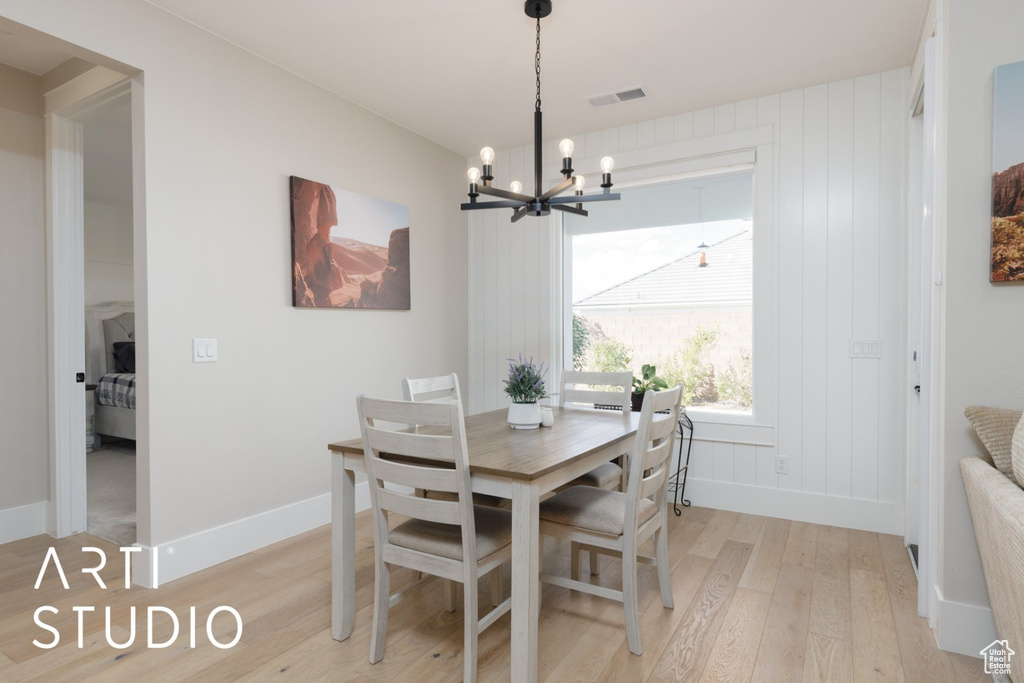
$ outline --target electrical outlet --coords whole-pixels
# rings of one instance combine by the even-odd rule
[[[778,455],[776,458],[776,464],[775,469],[776,473],[781,474],[789,474],[788,456],[782,455]]]

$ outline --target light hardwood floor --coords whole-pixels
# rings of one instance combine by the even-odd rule
[[[462,615],[444,611],[441,584],[429,582],[391,610],[385,658],[375,666],[368,663],[373,580],[371,517],[362,512],[357,523],[357,608],[354,634],[341,644],[330,637],[329,530],[326,526],[154,589],[124,588],[123,561],[113,545],[85,534],[58,541],[44,535],[0,546],[0,681],[234,681],[238,680],[339,681],[452,681],[461,677]],[[915,614],[916,581],[905,550],[897,537],[690,507],[678,518],[671,514],[669,544],[675,609],[662,608],[654,567],[640,566],[643,656],[628,653],[621,604],[549,585],[543,587],[540,632],[540,678],[550,681],[985,681],[980,660],[938,651],[926,622]],[[480,679],[487,682],[509,679],[509,615],[480,635]],[[237,608],[245,624],[236,647],[224,651],[209,644],[205,632],[206,616],[220,604]],[[164,605],[177,613],[183,629],[174,645],[165,649],[146,649],[146,606]],[[42,617],[61,631],[61,645],[51,650],[38,649],[31,640],[51,641],[52,636],[33,624],[33,611],[41,605],[53,605],[60,613]],[[55,573],[49,571],[39,591],[32,588],[49,546],[56,547],[71,588],[65,591]],[[111,637],[118,643],[129,638],[129,606],[136,606],[138,620],[135,644],[119,651],[106,643],[104,606],[112,607]],[[83,545],[104,548],[109,556],[103,591],[80,569],[95,566],[95,555],[81,553]],[[568,546],[547,539],[544,570],[569,574]],[[620,574],[615,562],[605,557],[595,582],[618,586]],[[214,622],[214,634],[223,643],[234,637],[234,621],[222,613]],[[172,635],[168,617],[157,614],[153,637],[158,644]],[[97,607],[84,615],[83,648],[78,647],[75,605]],[[196,649],[189,645],[189,606],[197,612]],[[393,574],[393,589],[413,579],[413,573],[398,569]]]

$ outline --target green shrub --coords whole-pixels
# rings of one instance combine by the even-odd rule
[[[590,370],[604,372],[617,372],[630,370],[632,361],[632,349],[620,341],[610,338],[606,338],[593,344],[591,348],[591,355]]]
[[[589,332],[582,317],[577,314],[573,314],[572,323],[572,354],[573,370],[580,371],[584,369],[586,352],[589,345]]]
[[[698,326],[693,335],[684,340],[673,354],[659,363],[661,374],[670,387],[678,383],[683,383],[683,405],[689,405],[718,402],[719,392],[716,385],[714,369],[710,359],[711,352],[717,345],[720,332],[718,322],[709,326]]]
[[[721,400],[727,404],[737,407],[749,409],[752,405],[752,358],[751,351],[743,348],[739,353],[739,362],[735,366],[732,362],[722,375],[718,382]]]

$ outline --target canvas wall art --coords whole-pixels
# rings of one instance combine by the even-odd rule
[[[410,310],[410,281],[409,210],[404,206],[298,177],[291,176],[293,278],[293,305],[297,307]]]
[[[997,67],[995,71],[994,89],[991,270],[990,281],[995,282],[1024,282],[1024,114],[1024,61]]]

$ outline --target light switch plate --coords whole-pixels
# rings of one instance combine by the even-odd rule
[[[198,363],[217,362],[217,340],[206,338],[193,338],[193,362]]]
[[[855,359],[880,359],[882,356],[882,340],[874,339],[872,340],[850,340],[850,358]]]

